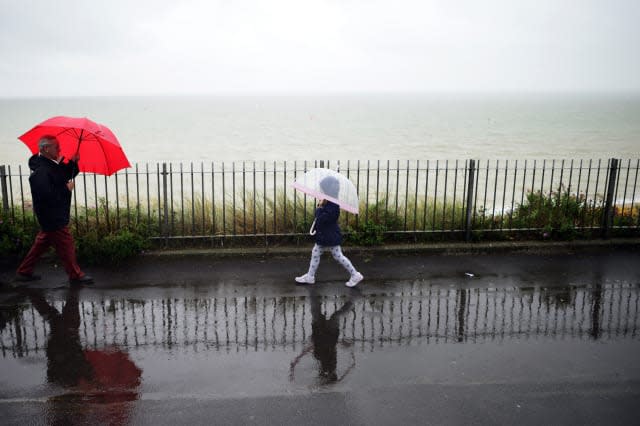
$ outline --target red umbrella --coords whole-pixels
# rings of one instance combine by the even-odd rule
[[[103,390],[120,391],[132,391],[140,385],[140,381],[142,370],[134,364],[127,354],[115,348],[105,350],[84,350],[84,357],[92,367],[94,375],[91,382],[99,388]]]
[[[131,166],[117,139],[110,129],[103,125],[94,122],[86,118],[81,118],[58,116],[44,121],[18,138],[35,154],[39,151],[38,142],[45,135],[55,136],[60,143],[61,155],[70,159],[77,151],[80,156],[79,171],[96,173],[109,176],[121,169]]]

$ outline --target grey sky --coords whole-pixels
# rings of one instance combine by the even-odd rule
[[[223,1],[201,0],[109,0],[0,0],[0,96],[100,95],[253,92],[400,91],[541,91],[640,91],[640,1],[636,0],[385,0],[229,0]]]

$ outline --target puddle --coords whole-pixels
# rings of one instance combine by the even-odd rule
[[[66,290],[49,293],[35,289],[11,306],[4,306],[0,336],[0,399],[5,402],[28,398],[71,404],[79,398],[96,403],[129,403],[138,399],[203,398],[215,399],[267,395],[282,395],[404,383],[444,383],[507,382],[526,380],[554,381],[565,376],[614,380],[616,368],[638,378],[639,286],[624,282],[560,287],[459,288],[431,285],[421,280],[328,295],[329,287],[308,287],[293,295],[254,294],[246,297],[214,294],[182,288],[172,289],[169,296],[147,290],[144,297],[137,293]]]

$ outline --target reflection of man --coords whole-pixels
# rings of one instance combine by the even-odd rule
[[[66,302],[61,313],[47,303],[43,296],[38,292],[30,290],[29,295],[32,304],[43,318],[49,323],[50,331],[46,350],[47,360],[47,381],[66,387],[77,386],[81,381],[90,382],[93,376],[93,369],[85,357],[80,341],[79,330],[80,322],[78,298],[79,287],[72,287],[69,291]]]
[[[319,373],[320,377],[324,382],[329,383],[338,381],[337,371],[337,345],[339,337],[339,318],[353,308],[352,300],[348,300],[341,308],[337,310],[327,319],[326,314],[322,313],[320,297],[312,290],[310,295],[312,319],[312,344],[303,351],[291,364],[291,377],[293,373],[295,366],[304,355],[311,350],[313,350],[313,356],[319,363]]]
[[[48,322],[50,329],[46,350],[47,362],[47,381],[58,385],[73,391],[62,398],[54,397],[49,400],[51,407],[47,409],[51,417],[48,423],[57,424],[81,423],[86,424],[126,424],[130,407],[121,403],[137,400],[138,396],[136,387],[140,385],[141,370],[128,358],[128,354],[121,351],[107,351],[83,350],[79,333],[80,321],[79,298],[80,287],[74,286],[69,289],[65,305],[61,312],[49,305],[41,293],[35,290],[26,289],[32,304],[43,318]],[[106,405],[104,410],[89,406],[91,402],[95,403],[116,404],[113,409]]]
[[[73,179],[78,173],[77,161],[80,157],[76,154],[66,165],[61,160],[59,143],[54,136],[45,136],[39,140],[39,153],[32,156],[29,160],[29,166],[31,173],[29,180],[32,194],[33,206],[37,218],[41,228],[29,252],[17,269],[16,281],[31,281],[41,279],[32,272],[36,262],[47,249],[53,245],[69,277],[71,284],[89,284],[93,282],[92,278],[82,272],[77,262],[74,241],[68,227],[70,216],[71,193],[75,186]]]
[[[23,305],[24,303],[24,296],[19,294],[4,299],[4,303],[0,304],[0,331],[1,333],[4,329],[18,318],[24,309]],[[0,287],[4,284],[0,281]]]

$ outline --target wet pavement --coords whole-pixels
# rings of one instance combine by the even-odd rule
[[[218,258],[205,256],[148,256],[120,268],[87,268],[97,281],[95,286],[69,289],[61,269],[45,262],[37,269],[46,279],[15,290],[4,285],[0,291],[0,412],[3,424],[357,424],[638,424],[640,388],[640,251],[629,248],[596,252],[540,254],[411,255],[367,254],[350,257],[366,278],[355,290],[344,287],[345,275],[328,255],[324,257],[314,286],[295,286],[292,278],[306,270],[308,256]],[[6,266],[0,273],[5,284],[13,275]]]

